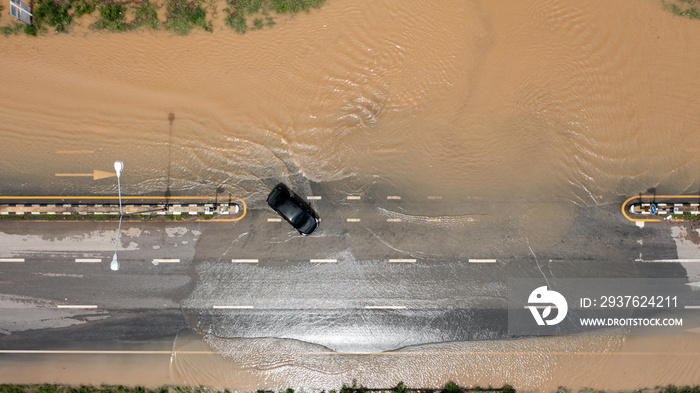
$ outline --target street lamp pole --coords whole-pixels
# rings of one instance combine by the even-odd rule
[[[120,183],[120,176],[124,166],[121,161],[115,161],[114,166],[116,174],[118,181],[119,205],[120,211],[120,217],[116,243],[115,248],[115,252],[112,260],[110,266],[111,270],[115,271],[119,270],[119,263],[117,257],[117,250],[118,248],[121,229],[122,217],[123,213],[122,208],[121,194]]]

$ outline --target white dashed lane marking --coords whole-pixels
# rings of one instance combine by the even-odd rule
[[[96,309],[97,307],[97,305],[57,305],[57,308],[64,309]]]
[[[153,259],[152,263],[179,263],[180,261],[180,259]]]
[[[260,261],[257,259],[232,259],[231,263],[257,263]]]
[[[267,222],[281,222],[281,218],[267,218]]]
[[[310,259],[310,262],[313,263],[337,263],[337,259]]]
[[[216,305],[212,307],[214,308],[212,309],[253,309],[254,307],[255,306],[243,305]]]
[[[100,259],[96,259],[80,258],[76,258],[75,261],[77,263],[99,263],[103,261]]]
[[[498,261],[495,259],[469,259],[469,262],[472,263],[495,263]]]
[[[406,309],[406,306],[365,306],[365,309]]]
[[[25,262],[25,259],[23,258],[0,258],[0,262],[14,263],[18,263]]]
[[[418,260],[414,259],[389,259],[389,263],[414,263]]]
[[[359,222],[362,220],[358,218],[349,218],[345,221],[350,222]]]

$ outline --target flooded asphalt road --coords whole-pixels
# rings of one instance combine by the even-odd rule
[[[507,283],[511,278],[559,278],[686,277],[686,270],[678,263],[635,263],[642,252],[648,260],[678,258],[676,244],[664,226],[640,228],[623,218],[616,204],[583,209],[559,240],[551,244],[536,243],[506,229],[485,227],[476,220],[448,229],[453,243],[442,241],[441,221],[386,221],[419,208],[436,212],[451,206],[452,201],[383,200],[365,195],[358,200],[325,193],[321,185],[311,185],[320,200],[311,202],[322,217],[319,231],[307,238],[299,235],[267,208],[251,208],[241,222],[172,222],[124,223],[119,254],[121,271],[108,271],[117,223],[55,222],[40,223],[0,221],[4,256],[23,257],[24,263],[2,263],[3,305],[16,313],[3,313],[0,344],[4,348],[27,347],[32,341],[69,343],[96,340],[138,340],[170,336],[185,327],[220,338],[251,337],[291,338],[345,352],[375,352],[428,343],[509,338],[507,327]],[[99,258],[102,263],[75,263],[76,258]],[[56,308],[69,305],[96,306],[88,309]],[[481,210],[476,203],[468,208]]]

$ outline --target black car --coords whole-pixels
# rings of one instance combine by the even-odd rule
[[[318,216],[308,203],[293,192],[284,184],[280,183],[272,190],[267,199],[268,204],[281,216],[303,235],[309,235],[315,231],[319,223]]]

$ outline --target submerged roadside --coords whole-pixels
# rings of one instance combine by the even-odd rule
[[[45,35],[70,32],[74,25],[88,26],[91,30],[119,32],[141,29],[157,30],[162,29],[169,30],[179,35],[186,35],[194,28],[200,28],[211,33],[218,18],[223,20],[224,24],[238,33],[243,34],[249,30],[256,30],[274,26],[278,18],[320,8],[326,0],[226,0],[221,18],[216,0],[151,0],[117,1],[105,0],[39,0],[34,3],[30,25],[14,20],[0,19],[0,32],[6,36],[18,34],[23,32],[31,36]]]

